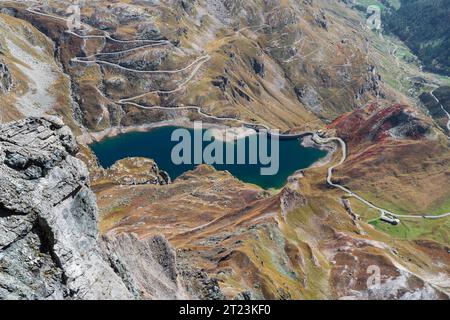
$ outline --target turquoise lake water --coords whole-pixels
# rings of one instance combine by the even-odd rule
[[[129,157],[144,157],[154,159],[159,167],[169,173],[170,177],[174,180],[185,172],[193,169],[198,165],[190,164],[175,165],[171,159],[172,149],[180,142],[171,140],[172,133],[178,127],[162,127],[146,132],[131,132],[108,138],[96,143],[91,144],[90,147],[96,155],[102,167],[107,168],[114,164],[117,161]],[[214,164],[213,166],[218,170],[226,170],[242,181],[258,185],[265,189],[273,188],[277,189],[281,188],[286,184],[288,177],[298,170],[307,168],[318,160],[326,156],[326,152],[315,148],[306,148],[301,145],[299,139],[279,140],[279,170],[277,174],[268,176],[261,174],[261,168],[270,166],[259,163],[257,164],[240,164]],[[248,161],[249,140],[250,139],[246,138],[246,158]],[[235,145],[235,160],[237,155],[236,147],[237,143],[229,142]],[[204,149],[211,142],[203,142]],[[193,138],[194,129],[188,129]],[[270,156],[270,150],[271,143],[269,138],[268,148]],[[223,151],[226,156],[226,148],[224,147]]]

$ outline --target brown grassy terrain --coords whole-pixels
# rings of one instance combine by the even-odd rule
[[[329,127],[337,129],[337,135],[347,141],[350,153],[347,161],[342,167],[338,169],[336,179],[356,192],[357,191],[386,208],[391,208],[404,213],[430,213],[434,214],[448,212],[448,200],[450,196],[450,189],[443,187],[450,183],[450,145],[448,139],[443,133],[433,126],[430,120],[418,114],[409,107],[398,105],[387,107],[380,105],[372,105],[367,108],[342,116]]]
[[[34,27],[25,21],[0,13],[0,24],[2,32],[0,36],[0,57],[8,67],[11,75],[13,86],[10,91],[1,96],[0,105],[2,112],[2,121],[6,122],[19,119],[29,115],[58,114],[63,117],[65,122],[71,126],[73,130],[78,131],[78,126],[74,124],[71,98],[70,93],[70,81],[63,72],[54,57],[54,44]],[[27,70],[33,70],[37,64],[40,69],[46,70],[54,77],[50,80],[33,78]],[[45,101],[49,99],[49,103],[35,100],[35,106],[28,106],[29,101],[23,98],[27,96],[37,97],[46,95]],[[49,82],[47,87],[40,94],[41,81],[44,83]],[[30,61],[28,55],[35,60]],[[41,74],[43,78],[47,74]],[[20,105],[25,104],[26,108]]]
[[[219,281],[220,287],[228,299],[249,291],[252,297],[273,299],[288,298],[294,299],[343,297],[347,295],[365,297],[398,297],[396,291],[374,292],[367,290],[367,267],[373,264],[380,266],[386,287],[395,278],[407,292],[418,294],[431,283],[433,287],[439,286],[435,275],[448,276],[448,255],[439,254],[439,261],[433,260],[437,253],[447,250],[443,245],[433,241],[415,242],[395,240],[362,221],[353,220],[341,204],[339,192],[327,189],[324,169],[313,169],[300,176],[278,195],[271,195],[253,186],[241,183],[228,174],[204,166],[177,179],[173,184],[165,186],[117,186],[102,190],[97,193],[102,216],[101,228],[103,232],[134,233],[144,238],[157,234],[164,234],[175,247],[180,261],[187,261]],[[285,212],[286,204],[295,209]],[[441,298],[443,293],[435,293]]]
[[[361,26],[361,17],[342,4],[332,4],[328,1],[236,1],[224,1],[228,6],[219,10],[211,7],[211,1],[198,1],[195,6],[184,8],[177,0],[170,6],[163,0],[159,6],[145,7],[137,1],[122,1],[103,6],[83,5],[83,18],[95,27],[91,34],[102,34],[98,29],[102,25],[117,39],[142,38],[141,19],[119,18],[136,11],[150,27],[159,30],[156,38],[167,38],[174,45],[126,54],[107,60],[127,67],[160,70],[181,68],[200,56],[208,54],[210,58],[186,86],[174,94],[152,94],[137,100],[140,104],[166,106],[197,105],[210,114],[264,123],[284,130],[325,129],[346,140],[349,148],[348,159],[333,178],[378,205],[400,213],[440,213],[449,211],[450,149],[448,140],[425,113],[389,81],[383,81],[378,70],[392,77],[398,72],[394,58],[377,47],[383,40],[366,40],[367,32]],[[326,185],[326,167],[312,169],[293,178],[285,188],[276,194],[266,192],[255,186],[242,183],[227,173],[203,166],[185,174],[172,184],[160,185],[160,173],[152,160],[126,158],[109,170],[100,169],[88,146],[81,146],[80,156],[89,166],[101,213],[100,229],[104,233],[134,233],[142,238],[163,234],[176,248],[180,263],[217,279],[226,298],[244,297],[281,299],[328,298],[445,298],[449,293],[449,218],[437,221],[404,220],[396,227],[379,222],[379,214],[350,198],[351,207],[362,219],[353,219],[342,203],[343,193]],[[176,74],[142,76],[110,66],[84,65],[70,61],[73,57],[129,49],[133,46],[97,39],[83,41],[66,33],[64,22],[26,12],[25,7],[13,1],[1,5],[17,9],[16,18],[0,14],[0,21],[14,29],[0,34],[0,48],[4,48],[6,38],[52,67],[57,79],[49,92],[56,100],[50,112],[60,114],[78,135],[81,127],[72,118],[77,113],[86,131],[95,132],[118,126],[129,127],[182,118],[199,119],[195,112],[147,110],[134,106],[120,106],[116,100],[155,90],[172,90],[189,76],[189,70]],[[15,82],[14,90],[0,99],[4,119],[11,120],[23,116],[15,107],[17,99],[30,89],[30,81],[19,68],[23,63],[7,50],[2,50],[1,56],[10,68]],[[382,286],[378,291],[367,289],[368,269],[372,264],[381,268]],[[47,8],[49,13],[64,16],[64,2]],[[338,151],[331,162],[340,160]]]

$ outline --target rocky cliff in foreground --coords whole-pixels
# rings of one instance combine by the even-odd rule
[[[95,196],[89,187],[89,176],[85,164],[76,158],[77,146],[71,131],[57,118],[47,117],[43,118],[31,118],[0,126],[0,299],[102,299],[177,298],[185,296],[178,284],[178,277],[175,265],[175,254],[163,237],[155,237],[141,241],[132,235],[117,237],[111,236],[100,241],[97,226],[98,211]],[[150,283],[144,279],[154,279]]]

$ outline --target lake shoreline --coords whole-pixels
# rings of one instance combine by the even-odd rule
[[[180,119],[169,120],[141,125],[129,126],[119,126],[111,127],[107,129],[101,131],[95,132],[86,132],[76,137],[78,143],[87,146],[94,143],[99,143],[108,138],[112,138],[124,134],[134,132],[149,132],[155,129],[166,127],[177,127],[189,129],[194,129],[194,122],[187,118],[178,118]],[[231,128],[230,126],[223,125],[212,123],[202,122],[203,128],[207,129],[212,128],[224,129]]]
[[[301,139],[301,143],[303,147],[309,148],[313,148],[325,151],[326,152],[326,156],[320,159],[312,164],[308,168],[304,169],[306,170],[323,167],[330,163],[332,161],[333,157],[333,156],[338,149],[339,148],[335,146],[330,144],[326,145],[316,143],[312,138],[312,135],[308,135]]]
[[[87,143],[99,161],[99,165],[105,168],[124,158],[137,157],[143,157],[152,159],[174,179],[186,171],[192,170],[197,160],[183,158],[183,162],[179,164],[172,159],[174,147],[179,147],[180,143],[172,140],[171,136],[174,128],[187,128],[191,130],[199,129],[190,121],[166,121],[148,125],[123,128],[114,128],[98,133],[85,135],[78,140]],[[313,133],[299,133],[298,139],[288,135],[287,139],[280,139],[280,156],[270,159],[270,163],[259,162],[254,165],[250,162],[246,164],[218,162],[213,166],[220,171],[227,171],[240,180],[249,183],[258,185],[264,189],[277,188],[283,188],[286,184],[288,178],[298,170],[306,170],[324,165],[329,162],[332,157],[329,152],[334,148],[313,143]],[[242,139],[255,134],[256,130],[248,130],[244,127],[232,127],[231,135]],[[228,126],[213,124],[202,124],[203,135],[210,128],[218,129],[219,133],[223,130],[230,129]],[[184,150],[181,154],[186,154],[190,157],[194,156],[189,150],[188,154]],[[202,140],[202,150],[208,149],[209,145],[204,145]],[[268,174],[272,170],[276,170],[275,175]],[[198,141],[193,139],[193,149]],[[250,144],[245,143],[246,147],[250,149]],[[249,149],[246,149],[245,154],[249,155]],[[222,141],[228,143],[233,141]],[[150,149],[145,146],[152,146]],[[258,152],[259,157],[262,153]]]

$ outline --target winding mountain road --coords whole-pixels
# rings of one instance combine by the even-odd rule
[[[97,59],[95,60],[84,60],[84,57],[76,57],[71,59],[72,62],[76,62],[90,64],[102,64],[107,65],[126,71],[135,73],[146,74],[174,74],[183,72],[189,69],[196,64],[206,59],[202,64],[211,58],[209,55],[205,55],[198,58],[192,62],[188,65],[180,69],[172,70],[138,70],[125,67],[118,65],[120,64],[113,63],[106,61]],[[121,51],[119,52],[112,52],[109,54],[119,54],[124,53]],[[143,47],[139,47],[140,50]]]
[[[193,79],[203,64],[207,62],[211,57],[208,55],[201,56],[184,68],[175,70],[165,70],[149,71],[137,70],[120,66],[120,65],[97,59],[90,61],[83,60],[87,58],[95,58],[100,55],[108,55],[121,54],[137,50],[156,45],[161,45],[165,41],[155,40],[119,40],[112,38],[110,34],[105,31],[103,36],[95,35],[81,36],[73,32],[69,31],[67,32],[73,35],[84,39],[95,38],[106,38],[112,41],[123,43],[133,43],[149,41],[153,45],[146,45],[136,48],[117,52],[105,53],[99,53],[86,57],[81,57],[73,58],[72,61],[82,63],[95,63],[108,65],[130,72],[156,74],[160,74],[165,73],[170,74],[179,73],[187,70],[196,65],[192,73],[188,76],[186,80],[175,89],[166,91],[162,90],[147,92],[143,94],[117,101],[118,104],[125,104],[148,110],[191,110],[196,112],[204,117],[220,121],[231,121],[239,123],[246,126],[255,127],[261,127],[268,131],[271,135],[288,138],[303,137],[307,135],[311,135],[314,142],[320,145],[327,145],[331,143],[336,143],[342,149],[342,157],[338,163],[329,167],[326,180],[329,185],[335,188],[339,189],[363,203],[369,207],[380,212],[382,217],[388,215],[399,218],[426,219],[440,219],[450,216],[450,212],[445,214],[437,215],[421,214],[423,215],[411,215],[397,214],[388,210],[379,207],[355,193],[349,189],[339,184],[333,182],[333,174],[335,169],[344,164],[347,158],[348,150],[347,146],[344,140],[338,137],[323,138],[316,132],[307,132],[292,134],[279,134],[274,130],[263,124],[253,123],[238,119],[229,117],[218,117],[205,113],[200,106],[183,106],[173,107],[151,106],[150,107],[141,105],[132,101],[136,100],[150,94],[156,93],[167,94],[174,93],[182,89],[189,82]],[[66,21],[67,19],[39,12],[30,8],[26,11],[36,14]],[[450,131],[450,115],[445,109],[441,106],[448,116],[449,120],[448,126]],[[250,27],[246,27],[235,32],[236,34]],[[440,101],[431,93],[439,104]]]
[[[341,190],[353,197],[357,199],[369,207],[376,210],[380,212],[382,216],[388,214],[394,217],[401,218],[410,218],[414,219],[418,218],[433,219],[447,218],[446,217],[450,216],[450,212],[445,214],[437,215],[421,214],[423,215],[412,215],[398,214],[382,208],[375,205],[369,201],[360,196],[349,189],[341,185],[337,184],[333,182],[333,173],[336,168],[344,164],[347,158],[347,146],[344,140],[340,138],[336,137],[328,138],[322,138],[315,133],[314,134],[313,139],[315,143],[322,144],[327,144],[333,142],[337,142],[340,146],[342,150],[342,156],[340,161],[336,164],[328,168],[327,183],[332,186]]]
[[[100,30],[104,35],[80,35],[70,30],[67,30],[66,33],[70,34],[82,39],[94,39],[98,38],[100,39],[105,38],[117,43],[134,43],[139,42],[152,43],[156,43],[164,41],[168,40],[152,40],[144,39],[124,40],[116,39],[111,36],[110,33],[104,30]],[[41,12],[34,9],[36,7],[30,7],[25,10],[30,13],[58,20],[63,21],[67,23],[70,19],[67,17],[62,17]],[[88,30],[93,30],[94,28],[87,24],[81,21],[81,26],[84,26]]]
[[[112,37],[107,31],[102,31],[104,35],[80,35],[72,31],[65,31],[69,34],[84,39],[94,39],[98,38],[107,39],[119,43],[131,43],[135,44],[141,42],[150,42],[150,44],[145,45],[130,49],[113,52],[102,52],[83,57],[75,57],[70,60],[73,62],[87,64],[102,64],[117,68],[124,71],[143,74],[177,74],[188,70],[196,65],[193,71],[182,84],[178,85],[177,88],[170,90],[157,90],[138,95],[134,97],[119,100],[115,103],[122,104],[131,104],[137,106],[139,106],[131,101],[153,94],[169,94],[177,92],[183,89],[195,76],[198,71],[203,64],[210,60],[210,55],[204,55],[196,59],[188,65],[182,68],[174,70],[140,70],[128,68],[115,63],[99,59],[96,57],[103,56],[114,56],[163,45],[173,45],[169,40],[147,40],[143,39],[129,40],[119,40]],[[67,22],[67,18],[60,17],[40,12],[32,8],[27,8],[26,10],[31,13]],[[81,24],[91,31],[92,27],[84,23]],[[242,32],[246,27],[237,31],[237,33]]]

